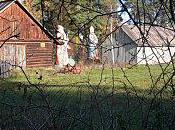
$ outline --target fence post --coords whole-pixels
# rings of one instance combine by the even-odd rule
[[[10,76],[11,75],[10,70],[10,65],[8,61],[0,61],[0,78],[6,78]]]

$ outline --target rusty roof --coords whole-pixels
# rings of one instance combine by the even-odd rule
[[[142,46],[175,46],[175,30],[174,30],[171,28],[167,28],[155,26],[144,26],[138,27],[134,25],[123,25],[121,28],[137,45]]]

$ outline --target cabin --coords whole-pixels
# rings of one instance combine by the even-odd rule
[[[118,28],[116,32],[113,35],[112,41],[111,43],[109,39],[104,44],[102,55],[102,62],[106,61],[108,63],[113,63],[118,65],[135,64],[154,64],[167,63],[174,59],[175,49],[175,34],[174,30],[170,28],[166,28],[155,26],[141,26],[139,31],[139,28],[133,25],[122,25],[124,26]]]
[[[9,0],[5,1],[1,1],[0,4],[0,61],[4,61],[8,62],[13,65],[30,68],[35,67],[52,67],[53,65],[53,53],[54,51],[53,44],[55,40],[51,33],[44,28],[41,23],[36,20],[31,14],[19,1],[15,0]]]

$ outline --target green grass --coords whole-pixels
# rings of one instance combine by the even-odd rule
[[[125,68],[122,70],[119,68],[112,69],[106,66],[102,72],[102,68],[98,67],[84,68],[82,73],[80,75],[68,74],[59,74],[56,70],[39,68],[40,69],[27,69],[25,72],[28,78],[33,85],[30,85],[21,71],[15,70],[10,78],[4,80],[0,79],[0,120],[0,126],[4,123],[4,128],[14,128],[16,129],[21,128],[28,129],[34,126],[39,129],[40,124],[44,124],[41,129],[47,129],[53,125],[54,121],[56,129],[130,129],[143,129],[144,121],[147,121],[147,126],[151,129],[155,129],[159,128],[166,129],[168,128],[168,123],[170,123],[174,112],[173,108],[171,88],[166,86],[166,89],[153,100],[155,95],[164,85],[172,71],[172,66],[167,67],[163,64],[163,68],[166,68],[165,73],[155,85],[157,79],[162,72],[161,68],[158,65],[154,66],[150,66],[151,77],[147,67],[143,66],[138,66],[131,69]],[[43,75],[43,79],[41,81],[37,79],[36,74],[36,70]],[[153,101],[153,105],[151,107],[148,119],[145,119],[152,101]],[[48,109],[47,102],[44,100],[47,99],[52,110]],[[54,116],[55,117],[49,117],[50,113],[51,110]],[[33,125],[29,124],[30,121]]]
[[[50,69],[46,70],[42,68],[38,69],[29,69],[25,70],[25,72],[27,75],[27,76],[32,83],[36,84],[40,82],[41,84],[58,85],[63,85],[75,83],[80,82],[85,82],[89,81],[92,84],[97,84],[100,82],[101,78],[101,73],[102,75],[102,84],[111,84],[113,78],[112,69],[110,68],[105,68],[103,72],[102,69],[103,68],[85,69],[84,69],[82,73],[80,75],[70,74],[61,74],[59,73],[55,70]],[[145,89],[149,86],[147,86],[150,82],[150,74],[146,66],[139,66],[131,69],[124,68],[126,69],[122,70],[125,72],[127,77],[133,84],[138,85],[140,89]],[[8,82],[22,82],[26,84],[27,84],[27,81],[23,73],[18,70],[19,71],[16,70],[12,76],[8,79],[5,80]],[[115,83],[116,82],[122,81],[126,81],[126,79],[124,76],[124,74],[120,68],[114,68],[113,70]],[[154,79],[156,79],[158,75],[160,75],[162,72],[159,66],[151,66],[151,73]],[[43,75],[43,80],[41,81],[38,80],[36,76],[36,71],[37,71]]]

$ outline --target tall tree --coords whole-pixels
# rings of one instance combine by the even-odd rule
[[[114,0],[56,0],[58,1],[52,0],[31,0],[32,2],[32,7],[30,4],[29,7],[34,12],[40,12],[38,18],[41,22],[43,19],[43,22],[48,29],[53,32],[57,27],[58,24],[60,24],[67,28],[73,33],[77,33],[78,30],[82,31],[82,28],[84,32],[89,31],[88,28],[89,30],[90,25],[94,25],[94,26],[99,34],[105,30],[108,23],[109,13],[111,10],[111,4],[115,9],[118,3]]]
[[[125,4],[130,11],[131,14],[136,22],[140,23],[144,23],[155,24],[166,26],[171,26],[171,21],[170,16],[171,18],[169,11],[170,11],[169,8],[168,3],[169,5],[171,0],[166,1],[158,0],[125,0]]]
[[[37,3],[38,3],[38,0],[24,0],[23,2],[24,6],[28,9],[31,14],[32,12],[32,16],[33,14],[37,20],[40,21],[42,18],[40,7]]]

